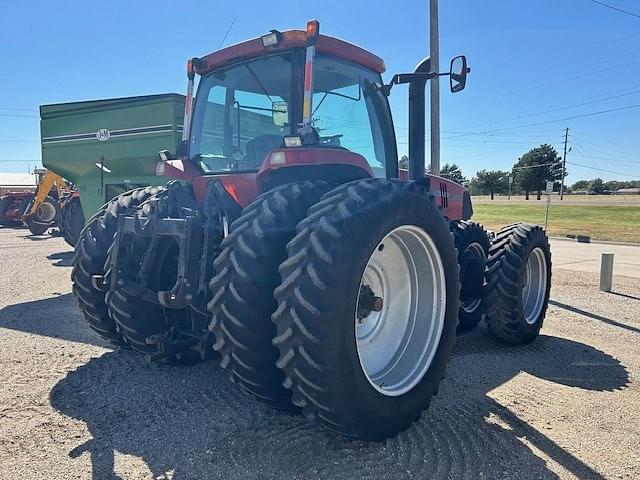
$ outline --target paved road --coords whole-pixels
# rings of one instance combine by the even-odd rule
[[[599,273],[601,254],[606,252],[614,253],[614,276],[618,275],[631,277],[640,278],[640,245],[627,245],[596,243],[579,243],[574,240],[566,239],[551,239],[553,267],[568,270],[595,273]]]

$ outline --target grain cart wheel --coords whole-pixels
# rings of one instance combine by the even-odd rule
[[[107,291],[106,300],[110,316],[114,320],[125,343],[138,352],[151,355],[159,353],[157,344],[149,344],[147,338],[168,333],[171,327],[187,319],[187,309],[166,309],[156,303],[151,302],[124,290],[115,288]],[[145,255],[151,254],[153,259],[153,267],[149,274],[149,288],[155,291],[168,290],[175,284],[177,277],[179,251],[178,244],[173,237],[159,237],[153,241],[148,237],[141,237],[128,235],[120,241],[118,254],[119,278],[139,283],[141,266]],[[170,189],[162,189],[139,205],[136,212],[143,220],[152,214],[158,214],[157,210],[161,211],[160,216],[180,217],[181,205],[177,205],[176,196],[170,194]],[[195,362],[190,352],[185,352],[183,357],[182,353],[162,359],[171,363],[178,361]],[[170,187],[193,199],[191,188],[176,184]],[[110,273],[109,269],[113,248],[108,251],[106,263],[105,283],[110,284]],[[148,251],[153,243],[153,251]]]
[[[393,180],[368,179],[349,183],[329,192],[309,210],[308,216],[298,224],[297,234],[287,246],[288,258],[279,266],[283,283],[273,292],[279,304],[272,317],[278,329],[273,341],[279,350],[278,367],[285,371],[284,386],[292,390],[292,400],[307,416],[316,417],[329,428],[344,435],[365,440],[380,440],[396,434],[418,418],[437,391],[450,357],[458,321],[459,281],[455,249],[448,226],[434,202],[434,197],[416,183]]]
[[[33,214],[27,216],[26,224],[33,235],[43,235],[47,230],[55,225],[59,217],[59,206],[57,202],[49,196],[47,196],[42,203],[41,203]]]
[[[240,384],[243,388],[274,407],[283,410],[292,410],[291,392],[282,386],[284,375],[275,365],[278,358],[278,350],[270,343],[276,332],[276,327],[271,321],[271,315],[277,307],[272,291],[281,283],[278,267],[286,257],[286,244],[295,234],[297,223],[306,216],[307,211],[330,187],[325,181],[307,181],[278,187],[258,197],[230,227],[230,234],[222,241],[222,251],[213,264],[217,274],[209,283],[213,296],[208,306],[213,317],[210,328],[217,338],[213,348],[221,353],[221,366],[229,371],[232,380]]]
[[[454,240],[458,255],[458,262],[460,269],[461,289],[458,333],[472,329],[479,323],[484,313],[483,294],[484,275],[490,244],[489,236],[483,226],[478,223],[463,220],[451,223],[451,230],[454,236]]]
[[[63,237],[67,244],[73,247],[75,246],[85,223],[85,220],[79,197],[72,197],[65,202],[61,210],[60,219],[60,227]]]
[[[78,300],[80,308],[89,326],[104,338],[114,341],[120,341],[121,337],[116,328],[115,322],[109,317],[103,291],[93,286],[92,275],[102,275],[107,255],[107,251],[113,240],[117,227],[117,216],[128,209],[137,206],[153,194],[162,189],[161,187],[146,187],[129,191],[120,195],[108,203],[91,218],[81,233],[75,248],[71,278],[73,285],[73,291]]]
[[[521,223],[505,227],[497,234],[492,243],[487,263],[486,294],[486,320],[489,332],[503,341],[513,344],[524,344],[532,341],[539,333],[547,309],[551,284],[551,257],[550,248],[546,234],[540,226]]]

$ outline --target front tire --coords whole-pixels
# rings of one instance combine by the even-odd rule
[[[490,333],[501,340],[511,344],[527,344],[538,336],[547,310],[551,284],[551,254],[548,239],[543,229],[536,225],[517,223],[503,228],[495,237],[492,243],[487,264],[486,305],[486,322]]]
[[[288,258],[280,267],[282,282],[274,293],[279,305],[272,318],[278,328],[273,342],[280,352],[277,366],[285,371],[284,386],[292,390],[292,401],[308,416],[315,417],[330,429],[347,436],[368,440],[383,440],[406,428],[419,417],[437,391],[451,354],[458,320],[459,293],[458,272],[455,250],[448,226],[430,194],[416,183],[391,180],[368,179],[349,183],[327,193],[320,202],[310,208],[308,216],[298,226],[298,233],[287,246]]]

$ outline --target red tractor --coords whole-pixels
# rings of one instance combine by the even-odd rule
[[[445,373],[458,327],[471,328],[484,316],[490,333],[509,343],[526,343],[537,337],[546,312],[551,276],[549,243],[541,227],[519,223],[504,228],[491,239],[482,226],[471,221],[472,205],[466,188],[436,175],[425,175],[425,84],[447,74],[453,93],[464,89],[468,70],[464,56],[454,58],[449,73],[434,72],[427,58],[412,73],[395,75],[387,86],[383,82],[384,62],[377,56],[339,39],[318,34],[318,21],[309,21],[306,31],[277,31],[189,61],[183,143],[175,158],[163,151],[157,173],[176,178],[165,187],[137,189],[117,197],[89,221],[77,245],[72,276],[76,296],[90,326],[107,339],[123,343],[157,361],[198,361],[218,353],[221,365],[240,386],[277,409],[303,412],[343,435],[377,441],[406,428],[427,407]],[[388,99],[392,85],[409,83],[409,172],[399,171],[396,139]],[[195,75],[200,75],[197,96],[192,100]]]

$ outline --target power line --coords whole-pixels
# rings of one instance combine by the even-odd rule
[[[640,18],[640,14],[638,14],[624,10],[619,8],[597,0],[590,0],[594,3],[599,5],[616,11],[627,15],[635,17]]]
[[[552,120],[542,122],[538,122],[529,124],[498,129],[489,130],[465,133],[450,137],[443,137],[443,139],[450,139],[468,136],[480,135],[484,135],[502,131],[506,131],[537,126],[544,125],[582,118],[604,114],[619,111],[632,109],[640,107],[640,103],[632,105],[598,111]]]
[[[587,105],[598,103],[637,94],[640,94],[640,90],[633,90],[601,98],[601,95],[589,99],[582,102],[555,108],[543,107],[544,108],[548,108],[546,110],[530,112],[531,111],[525,111],[520,113],[516,113],[515,116],[501,120],[490,122],[489,125],[494,124],[498,124],[533,116],[544,115],[544,114],[567,110]],[[472,127],[480,124],[477,123],[469,126]],[[497,115],[503,117],[509,114]]]
[[[506,96],[527,91],[528,90],[536,89],[540,88],[559,84],[578,79],[587,77],[598,74],[603,73],[633,65],[640,64],[640,60],[639,60],[602,69],[584,73],[562,79],[549,82],[542,83],[534,85],[521,89],[506,92],[497,96]]]
[[[0,107],[0,110],[18,111],[25,112],[34,112],[39,110],[37,109],[30,108],[30,109],[14,107]]]
[[[570,161],[567,161],[567,163],[572,165],[594,170],[612,174],[623,175],[634,178],[640,178],[639,176],[634,175],[627,173],[608,170],[582,164]]]
[[[0,113],[0,116],[5,117],[12,117],[31,118],[39,118],[39,116],[37,115],[18,114],[8,113]]]

